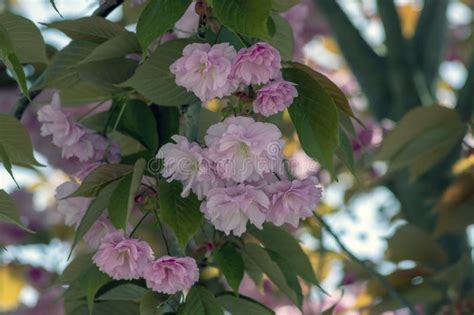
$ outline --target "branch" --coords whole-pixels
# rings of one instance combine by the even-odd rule
[[[24,113],[33,100],[43,91],[41,90],[35,90],[33,91],[29,91],[30,97],[29,100],[26,96],[22,96],[15,104],[13,108],[13,115],[19,120],[21,119]],[[124,0],[109,0],[104,3],[100,5],[98,9],[93,13],[94,16],[105,17],[122,4]],[[41,80],[42,76],[39,76],[37,80],[31,85],[34,86]]]
[[[412,42],[415,56],[416,64],[425,77],[426,83],[430,90],[433,90],[435,81],[438,76],[438,69],[443,57],[444,49],[446,44],[447,28],[447,7],[450,0],[425,0],[423,7]]]
[[[414,57],[402,32],[399,17],[393,0],[377,0],[377,6],[385,31],[385,44],[387,48],[388,70],[391,89],[395,98],[395,118],[400,118],[410,109],[421,104],[420,94],[416,85],[414,73]]]
[[[414,308],[408,300],[403,296],[393,287],[391,283],[386,280],[384,276],[379,273],[373,268],[355,256],[342,242],[326,221],[322,217],[316,213],[313,213],[315,217],[326,231],[332,236],[343,252],[345,252],[352,260],[356,262],[369,273],[380,282],[380,283],[387,291],[390,296],[394,299],[398,301],[403,305],[409,309],[412,315],[416,315],[417,314]]]
[[[351,69],[368,99],[373,113],[378,119],[387,118],[392,118],[387,113],[388,104],[391,100],[391,94],[387,77],[387,71],[384,58],[375,53],[349,19],[340,6],[335,0],[314,0],[315,4],[319,7],[325,16],[327,21],[330,25],[336,40]]]
[[[470,61],[470,65],[469,65],[467,70],[468,76],[464,85],[462,89],[459,91],[456,109],[460,115],[462,120],[467,122],[470,121],[472,115],[474,110],[474,53],[474,49],[471,53]]]

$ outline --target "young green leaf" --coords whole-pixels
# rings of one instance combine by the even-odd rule
[[[201,286],[193,286],[189,292],[186,298],[185,304],[179,312],[179,315],[224,315],[224,312],[219,302],[216,298],[210,291],[205,288]]]
[[[129,218],[135,202],[135,197],[138,191],[146,165],[146,161],[143,159],[139,159],[135,164],[133,173],[125,176],[121,179],[117,187],[114,191],[111,197],[108,208],[109,218],[113,225],[119,229],[125,230],[129,222]]]
[[[11,43],[11,51],[8,53],[14,53],[21,64],[34,63],[48,63],[44,41],[40,31],[33,22],[23,17],[11,14],[12,13],[0,14],[0,25],[5,31],[8,38]],[[3,41],[0,45],[0,51],[5,48],[5,44]]]
[[[242,248],[242,253],[247,259],[251,261],[263,271],[268,277],[293,303],[299,307],[302,307],[299,303],[299,299],[296,292],[290,287],[287,281],[285,276],[277,263],[274,262],[269,255],[261,246],[251,243],[247,243],[243,249]]]
[[[9,157],[7,152],[2,144],[0,142],[0,161],[2,161],[4,166],[4,167],[11,177],[12,179],[15,183],[18,188],[19,190],[20,188],[13,174],[12,169],[12,164]]]
[[[84,17],[73,20],[64,20],[47,24],[46,25],[51,28],[55,28],[61,31],[74,40],[84,40],[99,43],[101,43],[114,37],[126,31],[122,26],[99,16],[91,16],[89,17]]]
[[[218,265],[225,277],[229,285],[234,291],[235,294],[238,295],[239,287],[244,275],[244,263],[240,253],[236,249],[234,244],[228,243],[214,252],[214,257]]]
[[[339,146],[336,151],[336,156],[338,157],[351,173],[355,175],[356,173],[355,167],[355,163],[353,151],[352,144],[345,132],[341,129],[339,133],[340,137]]]
[[[174,62],[182,55],[182,51],[184,47],[192,42],[190,39],[172,40],[159,46],[153,54],[142,64],[138,68],[135,74],[128,80],[119,86],[131,87],[148,99],[157,104],[165,106],[178,106],[186,104],[196,103],[197,99],[192,93],[188,92],[182,87],[176,85],[174,76],[170,71],[169,67]]]
[[[217,1],[213,1],[213,12],[220,22],[234,31],[241,34],[250,36],[266,40],[270,40],[271,38],[268,27],[268,21],[272,6],[272,0],[261,0],[257,1],[251,0],[242,0],[238,1],[232,0],[221,0]]]
[[[85,59],[80,62],[80,64],[85,63],[104,60],[117,58],[124,57],[128,54],[133,53],[137,53],[142,52],[137,38],[135,33],[129,32],[123,32],[118,35],[106,41],[95,48]]]
[[[263,229],[259,230],[253,226],[249,228],[249,232],[261,242],[268,249],[278,254],[282,257],[292,258],[289,261],[293,269],[299,276],[310,284],[319,285],[319,281],[317,280],[308,257],[304,252],[297,240],[289,233],[283,229],[267,223],[263,225]]]
[[[300,3],[300,0],[272,0],[272,10],[279,12],[283,12],[287,11],[293,7],[294,6]]]
[[[42,166],[35,158],[33,154],[33,148],[27,131],[19,121],[14,116],[4,115],[0,114],[0,143],[8,154],[8,157],[11,164],[23,166]],[[3,160],[0,156],[0,162]]]
[[[117,164],[107,164],[99,166],[95,169],[87,176],[85,178],[81,185],[70,197],[94,197],[108,184],[124,176],[133,172],[133,167],[129,165]]]
[[[295,68],[285,68],[283,71],[284,78],[289,81],[295,83],[299,95],[288,109],[303,149],[312,158],[316,160],[334,176],[335,174],[333,163],[333,157],[339,143],[339,119],[336,105],[331,97],[319,83],[303,70]]]
[[[97,197],[90,205],[83,217],[76,231],[73,244],[71,248],[71,253],[79,241],[80,241],[102,214],[108,205],[113,192],[116,188],[118,184],[118,181],[113,181],[115,182],[108,183],[99,193]]]
[[[35,233],[24,226],[21,222],[13,200],[4,190],[0,190],[0,221],[9,223],[14,224],[22,229],[31,233]]]
[[[181,197],[182,186],[178,183],[174,182],[169,183],[165,180],[160,180],[159,185],[160,197],[159,201],[160,207],[160,216],[164,222],[170,226],[174,233],[182,249],[184,249],[187,243],[199,229],[202,223],[203,215],[200,211],[200,203],[196,196],[193,194],[185,198]]]
[[[217,297],[217,300],[222,304],[223,308],[232,314],[239,315],[274,315],[273,311],[257,301],[244,296],[237,296],[230,294],[224,294]]]
[[[112,279],[107,275],[99,270],[96,265],[90,265],[89,269],[87,270],[79,280],[81,287],[85,289],[86,294],[86,298],[89,311],[89,314],[92,314],[93,310],[95,297],[100,288]]]
[[[171,30],[174,25],[184,13],[191,3],[191,0],[156,0],[149,2],[140,15],[137,25],[137,35],[143,49],[145,51],[154,40],[170,30]]]
[[[275,25],[275,33],[271,39],[270,44],[279,50],[282,60],[292,60],[293,58],[294,41],[293,36],[293,31],[290,25],[286,19],[277,14],[272,14],[270,18],[272,19]]]

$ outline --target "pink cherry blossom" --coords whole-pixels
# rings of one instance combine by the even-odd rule
[[[178,257],[164,256],[147,265],[144,271],[144,277],[146,281],[147,287],[157,292],[169,294],[173,294],[180,291],[188,289],[199,279],[199,270],[195,260],[190,257]]]
[[[236,182],[251,181],[256,181],[262,178],[264,174],[279,168],[282,160],[281,148],[283,144],[282,136],[280,130],[274,125],[269,123],[255,122],[252,118],[242,117],[230,117],[223,122],[212,125],[207,131],[205,141],[209,149],[209,156],[216,164],[216,171],[224,180],[232,180]]]
[[[105,236],[101,244],[93,258],[94,263],[98,266],[99,270],[107,274],[116,280],[123,280],[138,279],[143,275],[143,271],[146,265],[150,263],[155,258],[152,250],[146,242],[135,239],[131,239],[126,237],[123,231],[115,231]]]
[[[265,220],[266,214],[270,205],[270,201],[261,189],[248,185],[240,184],[224,188],[214,188],[209,191],[207,197],[207,201],[201,204],[201,211],[205,216],[215,227],[215,228],[224,232],[228,235],[232,232],[234,235],[239,236],[246,231],[247,222],[249,221],[260,229]]]
[[[229,79],[233,59],[236,54],[235,49],[227,43],[218,44],[211,47],[209,44],[194,43],[186,46],[183,51],[183,56],[175,61],[170,67],[170,71],[176,76],[176,84],[180,86],[185,87],[188,91],[192,91],[201,101],[205,102],[216,97],[221,97],[229,95],[235,90],[236,86],[233,81]]]
[[[59,94],[55,93],[53,97],[50,105],[43,106],[38,112],[38,121],[42,122],[41,131],[41,136],[47,136],[52,135],[54,144],[60,147],[72,145],[76,143],[84,134],[84,132],[80,126],[71,119],[68,114],[61,109]]]
[[[182,182],[183,186],[182,197],[187,197],[192,190],[201,200],[207,192],[214,178],[209,160],[205,158],[206,152],[196,143],[190,143],[184,136],[175,135],[171,138],[177,143],[168,143],[162,146],[158,152],[157,158],[164,159],[164,167],[162,171],[163,176],[167,178],[169,182],[176,180]]]
[[[59,185],[56,189],[56,193],[55,197],[57,201],[57,211],[64,215],[65,224],[69,226],[78,226],[80,222],[91,202],[90,198],[80,197],[74,197],[66,198],[74,192],[80,186],[74,181],[69,181]]]
[[[281,76],[281,58],[279,52],[272,46],[264,42],[259,42],[248,48],[241,49],[234,60],[232,68],[232,77],[239,81],[247,85],[254,84],[265,84],[271,80]]]
[[[267,117],[282,111],[284,110],[293,103],[293,99],[299,95],[295,87],[294,83],[282,80],[277,80],[268,83],[256,92],[256,97],[253,103],[253,108],[255,113],[259,113]]]
[[[93,249],[98,249],[101,244],[104,237],[109,234],[113,232],[117,231],[105,214],[100,216],[98,220],[93,224],[89,230],[84,236],[83,238],[88,245]],[[131,225],[127,226],[127,231],[130,230],[130,226]]]
[[[317,179],[313,176],[303,180],[296,179],[292,181],[284,180],[269,185],[264,188],[271,202],[266,219],[276,225],[279,226],[287,223],[297,228],[299,224],[299,220],[308,217],[312,216],[315,209],[320,199],[322,192],[321,186],[317,185]]]

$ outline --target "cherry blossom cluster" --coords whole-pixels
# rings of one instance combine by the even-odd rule
[[[190,257],[178,257],[164,256],[155,260],[153,251],[147,242],[127,237],[123,231],[119,230],[106,235],[93,258],[94,263],[98,266],[99,270],[107,274],[116,280],[128,280],[144,278],[148,288],[160,293],[173,294],[179,291],[189,289],[199,278],[199,270],[196,261]]]
[[[59,95],[55,93],[50,104],[44,106],[38,110],[38,120],[41,124],[41,136],[52,136],[52,143],[62,149],[62,157],[69,159],[74,158],[83,163],[83,167],[77,176],[83,178],[93,169],[104,162],[117,163],[120,161],[120,148],[117,142],[106,138],[95,131],[85,127],[74,121],[70,114],[62,109]]]
[[[281,148],[284,144],[280,130],[274,124],[257,122],[247,117],[229,117],[222,122],[211,126],[207,131],[205,138],[206,148],[196,143],[191,143],[184,137],[176,135],[172,138],[175,143],[167,143],[158,151],[157,158],[163,159],[162,175],[169,181],[177,180],[183,184],[182,197],[186,197],[193,191],[202,202],[201,210],[205,216],[218,230],[239,236],[244,233],[248,222],[261,229],[264,222],[270,222],[279,226],[287,223],[297,228],[300,219],[312,216],[322,192],[316,177],[310,176],[302,180],[292,179],[285,169]]]
[[[283,80],[281,70],[281,58],[278,50],[266,43],[260,42],[248,48],[243,48],[237,53],[234,48],[227,43],[218,44],[213,46],[206,43],[195,43],[187,45],[183,51],[183,56],[178,59],[170,66],[170,70],[175,76],[176,84],[194,93],[203,103],[215,98],[222,98],[237,92],[249,91],[245,93],[251,98],[254,112],[267,117],[282,111],[290,105],[298,94],[294,83]]]

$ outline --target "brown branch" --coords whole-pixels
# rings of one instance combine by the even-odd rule
[[[19,120],[21,119],[24,113],[28,107],[32,102],[43,90],[32,90],[34,91],[29,91],[30,99],[23,95],[15,104],[13,108],[13,115]],[[105,17],[122,4],[124,0],[107,0],[105,3],[101,4],[97,10],[93,14],[93,16]],[[43,78],[40,75],[37,80],[31,85],[34,86]]]

